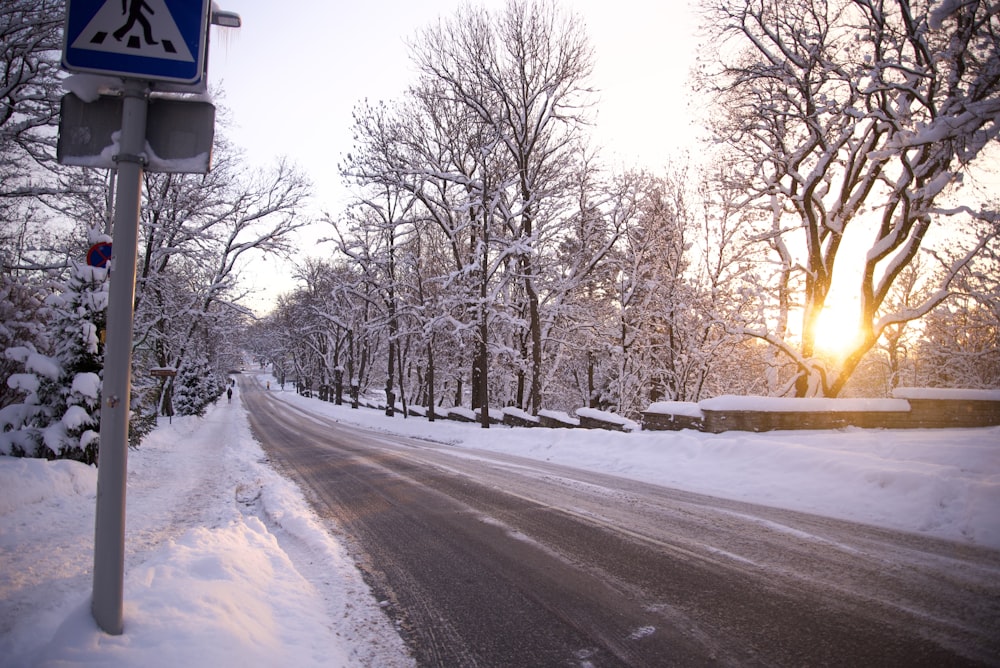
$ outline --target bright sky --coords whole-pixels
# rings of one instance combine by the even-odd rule
[[[440,17],[451,17],[462,0],[427,0],[418,3],[378,0],[362,3],[334,3],[323,1],[284,3],[269,0],[217,0],[218,8],[239,13],[244,26],[227,36],[213,30],[209,59],[210,83],[225,90],[220,103],[230,109],[233,125],[224,132],[245,150],[253,164],[268,165],[284,154],[307,174],[315,186],[314,211],[337,213],[347,196],[337,172],[337,163],[351,148],[351,112],[364,98],[372,101],[396,99],[415,78],[405,41]],[[563,7],[578,13],[586,24],[597,59],[593,84],[600,92],[594,138],[608,150],[607,159],[656,169],[667,163],[670,153],[690,141],[684,84],[696,49],[694,22],[684,3],[650,2],[646,0],[563,0]],[[274,269],[285,274],[286,268],[269,261],[255,284],[274,285]],[[273,290],[249,305],[258,309],[274,298]],[[499,9],[505,4],[504,0],[482,0],[488,8]],[[311,238],[321,237],[324,230],[316,229]]]

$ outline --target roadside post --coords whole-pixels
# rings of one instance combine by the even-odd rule
[[[146,124],[146,83],[130,79],[125,81],[121,135],[121,151],[118,155],[118,184],[114,215],[112,269],[110,279],[102,395],[96,519],[95,524],[95,550],[92,610],[99,627],[114,636],[122,632],[122,615],[124,556],[125,490],[127,468],[127,444],[130,402],[132,332],[138,226]]]
[[[161,379],[161,404],[163,401],[163,393],[166,388],[166,379],[176,377],[177,373],[176,369],[162,367],[158,367],[149,370],[150,377]],[[172,422],[173,411],[172,402],[172,385],[171,388],[171,396],[167,398],[166,407],[166,412],[168,416],[170,425]]]
[[[72,73],[104,75],[101,81],[112,93],[88,102],[68,95],[63,99],[57,155],[61,164],[111,168],[118,172],[110,253],[110,278],[101,409],[94,554],[92,613],[101,629],[112,636],[123,633],[125,503],[136,265],[143,171],[204,173],[209,170],[215,111],[207,102],[165,98],[159,115],[150,114],[152,93],[203,93],[206,88],[208,25],[212,23],[239,28],[240,18],[231,12],[212,12],[210,0],[71,0],[67,2],[62,67]],[[120,130],[116,146],[112,135]]]

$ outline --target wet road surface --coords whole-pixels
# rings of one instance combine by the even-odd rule
[[[255,383],[244,383],[242,393],[254,432],[273,463],[300,484],[318,514],[336,527],[421,666],[795,666],[818,665],[869,666],[1000,665],[1000,552],[800,513],[698,495],[534,460],[371,432],[303,411],[279,401]]]

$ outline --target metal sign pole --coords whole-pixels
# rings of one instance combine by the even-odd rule
[[[117,192],[114,213],[113,241],[102,396],[94,558],[92,613],[99,626],[108,634],[119,635],[123,632],[125,502],[133,324],[138,230],[148,102],[148,83],[126,78],[122,112]]]

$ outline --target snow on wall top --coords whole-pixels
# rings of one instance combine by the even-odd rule
[[[692,402],[670,401],[662,401],[652,403],[646,411],[648,413],[662,414],[683,416],[695,418],[702,418],[704,415],[698,403]]]
[[[929,399],[975,401],[1000,401],[1000,390],[963,389],[959,388],[934,388],[903,387],[892,390],[893,397],[899,399]]]
[[[639,425],[634,421],[614,413],[590,408],[578,408],[575,412],[578,417],[585,417],[600,421],[623,426],[626,430],[639,431]]]
[[[721,411],[790,412],[857,412],[861,411],[910,412],[910,406],[906,399],[883,399],[861,398],[844,399],[834,398],[798,398],[724,395],[703,401],[698,404],[702,410]]]
[[[539,418],[519,408],[510,406],[512,407],[505,407],[501,410],[503,414],[512,416],[519,419],[531,422],[538,422]]]
[[[567,413],[562,411],[548,410],[540,410],[538,414],[541,417],[545,417],[566,423],[575,425],[579,425],[579,420],[576,418],[571,416]]]

